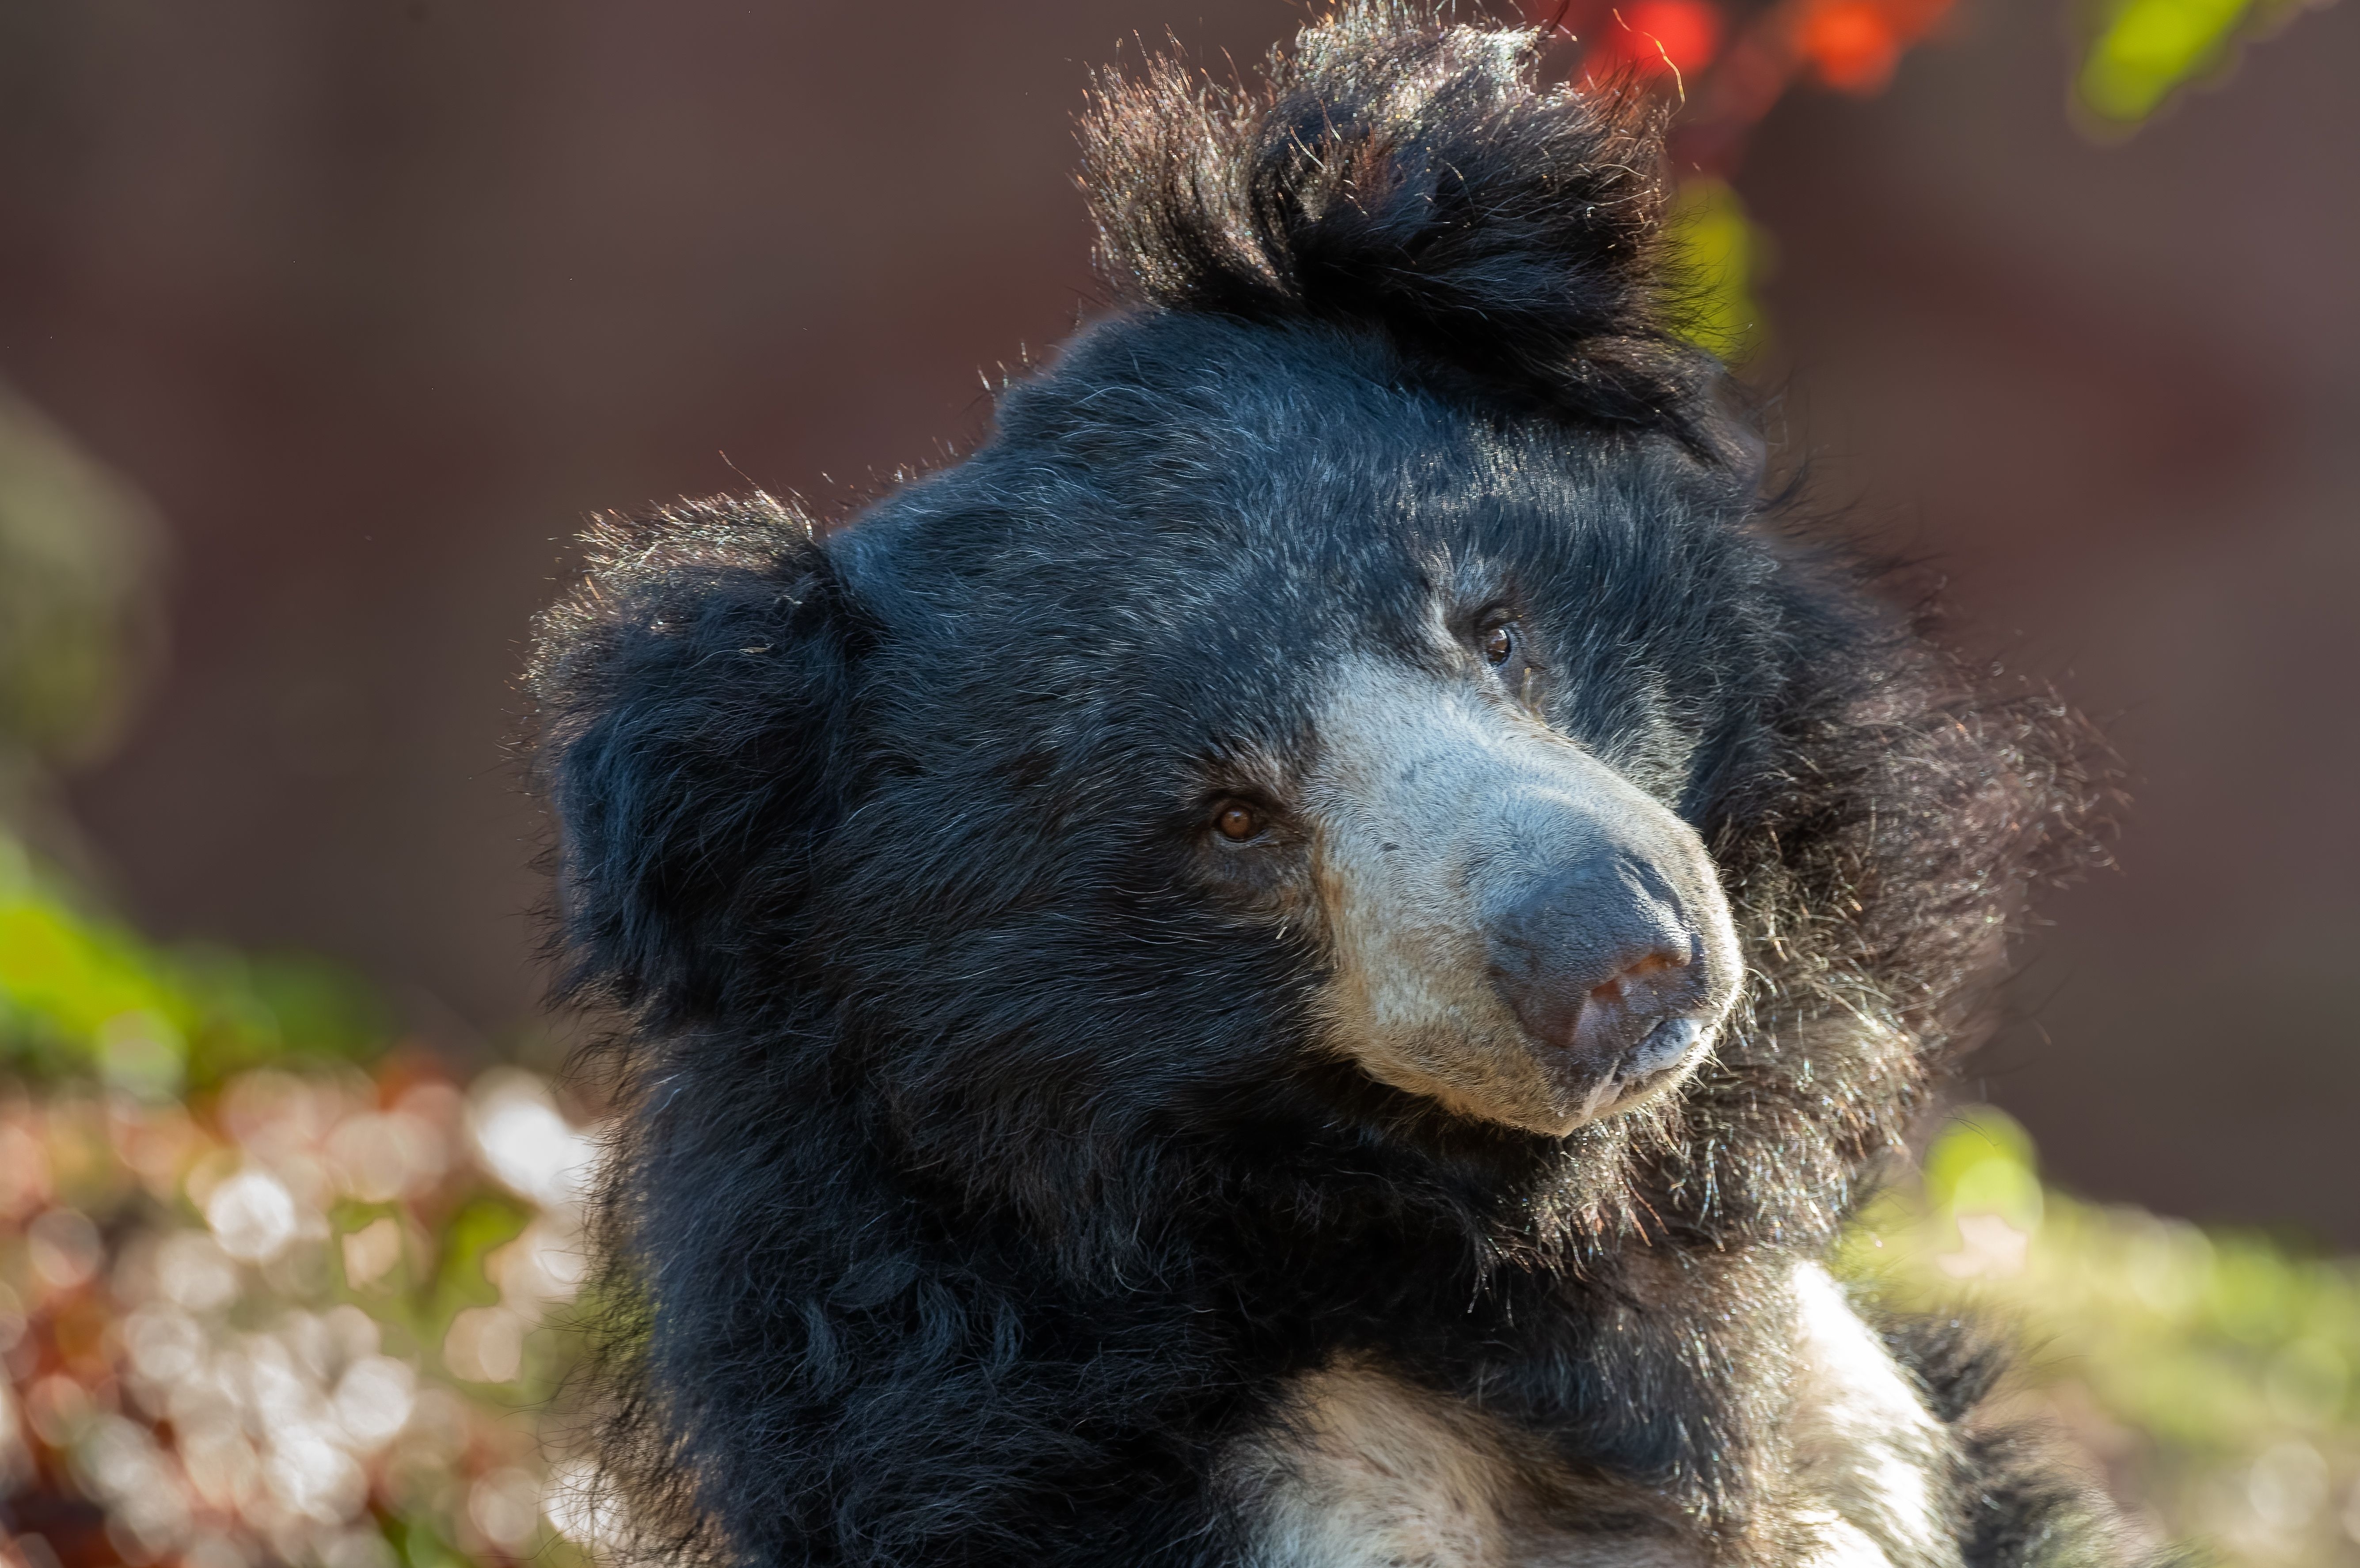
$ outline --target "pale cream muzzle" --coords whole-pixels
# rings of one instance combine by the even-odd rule
[[[1736,996],[1742,966],[1726,899],[1709,854],[1689,825],[1608,766],[1497,693],[1427,672],[1370,662],[1350,668],[1321,713],[1317,767],[1306,789],[1316,883],[1335,969],[1322,999],[1328,1040],[1383,1083],[1433,1098],[1460,1114],[1558,1137],[1674,1088],[1708,1051]]]

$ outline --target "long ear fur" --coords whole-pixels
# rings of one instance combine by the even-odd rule
[[[585,536],[592,568],[584,582],[541,618],[529,681],[541,710],[541,779],[559,818],[559,928],[570,957],[563,988],[672,1020],[708,1014],[727,999],[743,950],[762,947],[800,900],[809,844],[840,810],[844,779],[838,767],[857,650],[865,634],[807,517],[759,495],[680,504],[642,520],[605,519]]]
[[[1584,421],[1662,427],[1693,439],[1714,362],[1667,330],[1660,226],[1665,197],[1662,109],[1635,89],[1536,89],[1528,77],[1537,32],[1444,26],[1429,4],[1359,0],[1301,33],[1292,51],[1273,53],[1261,90],[1221,89],[1162,59],[1135,79],[1100,78],[1084,127],[1083,188],[1099,233],[1099,263],[1120,296],[1134,306],[1364,325],[1388,333],[1414,362]]]

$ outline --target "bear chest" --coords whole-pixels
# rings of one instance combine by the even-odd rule
[[[1641,1511],[1646,1501],[1626,1486],[1579,1476],[1485,1413],[1364,1364],[1347,1361],[1295,1379],[1271,1421],[1230,1448],[1224,1467],[1228,1492],[1245,1515],[1255,1568],[1523,1568],[1577,1563],[1602,1568],[1704,1568],[1701,1543]]]
[[[1536,1439],[1457,1399],[1420,1387],[1365,1360],[1344,1358],[1292,1381],[1269,1421],[1231,1445],[1223,1461],[1225,1492],[1242,1514],[1256,1568],[1707,1568],[1710,1545],[1658,1498],[1629,1483],[1581,1472]],[[1952,1462],[1949,1435],[1926,1408],[1915,1385],[1820,1268],[1806,1263],[1792,1274],[1795,1338],[1787,1372],[1786,1470],[1777,1497],[1756,1500],[1780,1516],[1793,1568],[1960,1568],[1959,1548],[1947,1522],[1941,1483]]]

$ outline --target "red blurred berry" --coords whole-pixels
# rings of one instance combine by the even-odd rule
[[[1871,0],[1822,0],[1806,12],[1799,44],[1823,84],[1843,91],[1866,94],[1880,90],[1891,76],[1905,41],[1884,9]]]

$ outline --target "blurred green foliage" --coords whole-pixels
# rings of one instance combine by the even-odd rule
[[[1667,237],[1681,281],[1673,308],[1683,334],[1732,365],[1743,363],[1763,345],[1764,318],[1753,290],[1767,270],[1768,236],[1750,221],[1741,198],[1724,180],[1699,176],[1680,185],[1667,215]]]
[[[47,760],[70,759],[104,747],[126,709],[137,670],[152,637],[154,617],[149,591],[158,533],[144,501],[78,450],[19,397],[0,385],[0,770],[6,769],[12,749]]]
[[[119,923],[84,909],[55,873],[43,874],[22,845],[0,831],[0,1065],[38,1081],[87,1071],[120,1089],[151,1099],[214,1087],[237,1071],[291,1055],[355,1062],[380,1050],[389,1029],[389,1017],[372,989],[333,964],[301,955],[254,956],[218,947],[158,948]]]
[[[2072,99],[2085,127],[2110,140],[2136,130],[2187,88],[2223,79],[2233,68],[2244,45],[2269,36],[2311,0],[2090,0],[2085,9],[2087,44],[2073,82]]]
[[[1972,1310],[2017,1330],[2027,1349],[2019,1399],[2068,1429],[2158,1539],[2201,1542],[2233,1563],[2329,1565],[2360,1562],[2360,1414],[2352,1375],[2360,1365],[2360,1263],[2243,1230],[2205,1228],[2127,1207],[2092,1205],[2042,1186],[2029,1138],[2005,1112],[1983,1105],[1961,1111],[1930,1147],[1916,1177],[1891,1187],[1864,1214],[1843,1251],[1843,1271],[1892,1306],[1915,1311]]]
[[[2178,88],[2222,65],[2255,6],[2254,0],[2116,0],[2103,10],[2075,82],[2077,103],[2101,124],[2128,129],[2152,115]]]
[[[149,583],[158,548],[147,505],[5,387],[0,386],[0,1069],[38,1083],[84,1073],[149,1101],[214,1087],[242,1069],[291,1055],[352,1062],[382,1047],[390,1021],[372,991],[335,966],[303,955],[255,956],[216,947],[160,948],[96,909],[77,891],[74,879],[27,849],[22,819],[45,817],[48,772],[106,745],[129,701],[157,623]],[[54,841],[71,837],[57,822],[39,822]]]

